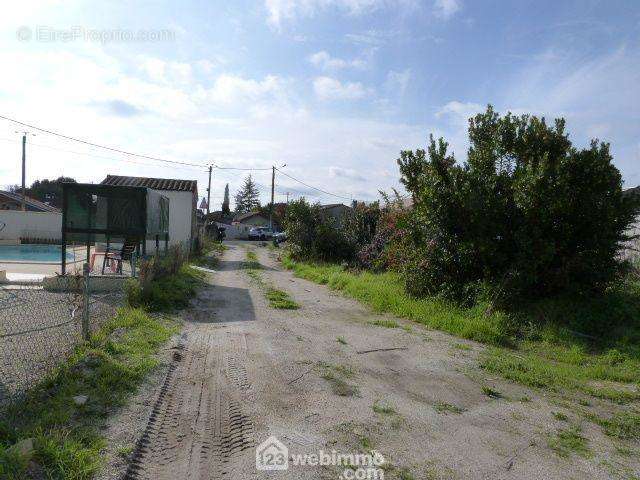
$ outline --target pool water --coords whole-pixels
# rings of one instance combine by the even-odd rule
[[[25,244],[23,245],[0,245],[0,262],[24,262],[47,263],[61,263],[61,245],[33,245]],[[68,261],[74,261],[74,252],[69,249],[66,255]]]

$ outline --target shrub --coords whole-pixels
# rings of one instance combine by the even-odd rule
[[[489,106],[486,112],[470,119],[468,160],[461,166],[447,151],[448,144],[442,139],[436,141],[431,137],[428,150],[404,151],[398,161],[403,183],[412,196],[414,209],[407,223],[408,237],[413,253],[405,265],[406,283],[409,291],[416,295],[441,295],[459,300],[474,301],[481,293],[500,298],[527,297],[547,297],[566,292],[587,294],[602,292],[624,267],[617,254],[637,210],[637,200],[623,196],[621,175],[612,162],[608,144],[592,141],[589,149],[575,149],[564,132],[564,119],[558,119],[552,127],[536,116],[500,116]]]

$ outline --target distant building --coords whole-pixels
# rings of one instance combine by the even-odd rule
[[[332,204],[324,205],[320,206],[320,209],[325,218],[329,218],[334,220],[338,225],[342,225],[344,218],[348,213],[352,211],[352,208],[343,204],[339,203],[340,204]]]
[[[22,194],[18,192],[14,193],[6,191],[0,191],[0,210],[22,210]],[[57,208],[29,197],[25,197],[25,207],[26,211],[37,212],[41,212],[60,213],[61,211]]]
[[[196,180],[167,179],[111,175],[107,176],[101,183],[105,185],[146,187],[158,191],[169,199],[169,241],[171,245],[180,244],[185,248],[191,249],[198,234],[198,224],[196,215],[198,196]]]
[[[265,216],[258,212],[247,212],[249,213],[240,214],[235,216],[232,223],[234,224],[238,224],[256,226],[269,226],[269,218],[265,217]]]

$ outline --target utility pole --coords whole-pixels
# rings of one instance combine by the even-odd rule
[[[275,177],[275,166],[272,166],[272,177],[271,194],[270,215],[270,228],[272,232],[273,230],[273,219],[274,199]]]
[[[286,202],[288,205],[289,201],[289,193],[287,190],[286,195]]]
[[[22,211],[26,211],[26,189],[25,185],[26,169],[26,132],[23,132],[22,143],[22,200],[21,207]]]
[[[210,165],[209,168],[208,184],[207,193],[207,214],[211,213],[210,212],[210,197],[212,170],[212,165]]]

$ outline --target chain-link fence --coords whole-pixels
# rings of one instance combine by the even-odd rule
[[[90,277],[87,269],[84,275],[59,277],[45,288],[41,285],[10,285],[0,286],[0,405],[15,398],[40,381],[58,365],[65,360],[75,347],[114,315],[117,309],[123,302],[123,278]]]

